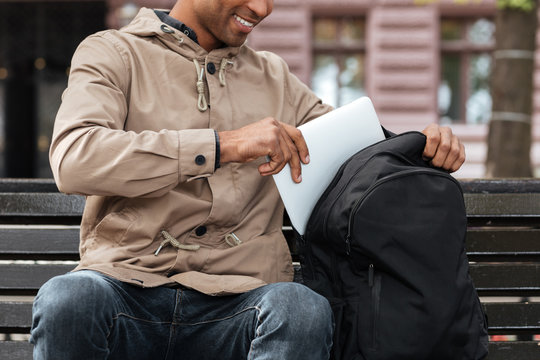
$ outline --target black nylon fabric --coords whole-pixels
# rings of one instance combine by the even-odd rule
[[[445,172],[431,168],[421,157],[426,137],[417,131],[394,136],[371,146],[354,155],[342,166],[312,212],[305,236],[298,241],[303,276],[305,284],[328,298],[333,308],[336,325],[332,358],[337,360],[438,359],[483,359],[487,354],[487,327],[482,309],[468,272],[468,262],[465,251],[466,216],[463,195],[459,183]]]

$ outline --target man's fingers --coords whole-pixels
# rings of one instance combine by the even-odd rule
[[[270,161],[261,165],[259,168],[259,172],[264,176],[275,174],[281,171],[289,162],[292,180],[298,183],[301,182],[301,169],[300,160],[297,148],[292,140],[284,130],[279,137],[279,151],[268,155]]]
[[[439,130],[439,138],[440,140],[435,153],[431,161],[433,166],[442,168],[450,152],[452,145],[452,134],[450,128],[440,127]]]
[[[465,149],[464,145],[460,142],[459,143],[459,153],[458,158],[454,162],[449,169],[450,172],[454,172],[458,170],[463,164],[465,161],[466,157],[465,153]]]
[[[439,128],[436,124],[431,124],[421,132],[426,136],[426,145],[424,149],[423,155],[426,160],[429,160],[434,158],[436,154],[440,141],[441,137],[440,133]]]
[[[288,159],[287,159],[291,169],[291,175],[293,180],[297,183],[301,182],[301,167],[299,151],[293,140],[289,136],[285,131],[282,135],[282,139],[283,143],[282,143],[286,148]]]
[[[300,130],[290,125],[282,123],[282,126],[292,140],[299,156],[301,161],[305,164],[309,163],[310,159],[309,158],[309,151],[306,143]]]
[[[455,135],[454,135],[449,127],[440,127],[435,124],[431,124],[422,132],[427,136],[426,145],[423,155],[426,160],[431,160],[431,164],[435,167],[439,167],[451,172],[456,171],[461,167],[465,160],[465,150],[463,145]]]
[[[259,171],[261,175],[265,176],[275,174],[282,170],[286,163],[287,163],[286,159],[287,157],[286,153],[283,152],[283,148],[280,144],[281,140],[278,138],[270,151],[267,156],[268,161],[264,163],[259,166]]]
[[[301,182],[301,162],[309,163],[309,153],[305,141],[301,132],[293,126],[280,122],[273,118],[269,117],[245,126],[239,129],[219,132],[220,142],[220,154],[222,163],[233,162],[245,162],[252,161],[260,157],[267,157],[269,161],[259,166],[259,173],[264,176],[275,174],[282,170],[288,162],[291,168],[291,176],[295,182]]]
[[[444,162],[441,166],[443,168],[447,170],[453,169],[452,168],[454,164],[457,160],[460,154],[460,144],[458,139],[455,136],[451,138],[451,144],[446,158]]]

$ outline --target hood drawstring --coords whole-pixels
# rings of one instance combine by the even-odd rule
[[[198,102],[197,106],[199,111],[203,112],[208,109],[208,103],[205,92],[204,75],[205,69],[199,63],[196,59],[193,59],[197,74],[197,79],[196,86],[198,94]],[[219,80],[222,87],[226,86],[225,72],[227,65],[235,63],[227,58],[222,58],[220,65],[219,72]],[[172,35],[177,41],[178,39],[179,44],[183,44],[184,39],[172,29],[165,24],[162,24],[160,28],[164,33]]]
[[[203,112],[208,109],[208,103],[205,92],[204,75],[205,69],[199,63],[196,59],[193,59],[197,74],[197,79],[196,86],[198,94],[198,107],[199,111]],[[227,58],[223,58],[221,61],[219,71],[219,80],[221,86],[226,86],[226,81],[225,72],[227,65],[235,63]]]
[[[234,62],[226,58],[223,58],[221,61],[219,73],[220,86],[226,86],[225,70],[228,64],[234,64]]]
[[[197,80],[196,84],[198,95],[198,107],[199,111],[203,112],[207,110],[208,106],[207,100],[205,95],[204,74],[204,68],[201,68],[199,62],[195,59],[192,60],[195,65],[197,73]]]
[[[178,249],[191,251],[195,251],[199,249],[201,245],[190,245],[182,244],[175,238],[166,231],[162,229],[161,234],[165,240],[161,242],[160,246],[154,254],[156,256],[158,255],[162,248],[166,245],[170,243],[172,246]]]
[[[161,24],[160,28],[164,33],[172,35],[178,42],[180,44],[182,44],[184,40],[180,35],[176,34],[176,32],[165,24]]]

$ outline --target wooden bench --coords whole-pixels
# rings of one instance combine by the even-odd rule
[[[468,214],[467,250],[471,264],[470,271],[489,319],[489,331],[492,337],[511,341],[491,341],[489,360],[540,360],[539,339],[534,336],[540,333],[540,179],[525,180],[482,180],[462,181]],[[29,180],[5,179],[0,182],[0,360],[32,359],[32,347],[27,341],[31,323],[31,310],[33,297],[43,283],[53,276],[65,273],[74,268],[78,257],[78,243],[79,225],[84,202],[84,197],[60,194],[52,180]],[[291,226],[284,226],[284,231],[288,239],[293,238]],[[291,248],[294,256],[294,247],[291,242]]]

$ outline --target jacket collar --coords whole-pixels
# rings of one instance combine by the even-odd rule
[[[209,56],[220,59],[225,58],[232,58],[236,56],[245,43],[239,47],[225,47],[213,50],[209,53],[186,35],[173,27],[162,22],[152,9],[145,8],[143,7],[131,23],[124,27],[120,31],[132,34],[136,36],[145,37],[157,37],[165,46],[187,58],[201,60]]]

